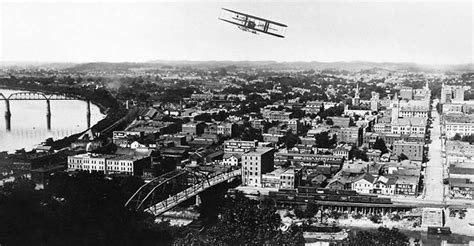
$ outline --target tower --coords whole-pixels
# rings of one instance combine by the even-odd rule
[[[360,103],[359,85],[359,82],[357,82],[357,85],[354,98],[353,97],[352,104],[355,105],[359,105]]]

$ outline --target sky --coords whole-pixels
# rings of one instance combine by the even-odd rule
[[[474,63],[474,5],[472,1],[372,1],[340,0],[330,1],[288,0],[284,1],[256,0],[194,0],[133,2],[129,1],[76,2],[72,1],[22,1],[0,0],[0,61],[77,62],[120,62],[124,61],[139,62],[154,60],[262,60],[289,61],[319,61],[324,62],[345,61],[412,62],[427,64],[451,64]],[[288,25],[283,39],[263,34],[256,35],[242,31],[232,25],[218,20],[223,7],[266,18]]]

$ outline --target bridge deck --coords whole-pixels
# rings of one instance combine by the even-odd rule
[[[213,186],[241,175],[241,169],[229,172],[219,174],[207,180],[203,181],[188,188],[182,191],[177,194],[166,199],[146,209],[145,211],[149,212],[157,216],[171,209],[177,205],[196,195],[205,190]]]

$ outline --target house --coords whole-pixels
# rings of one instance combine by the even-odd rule
[[[325,187],[327,183],[327,177],[324,175],[320,173],[315,176],[310,176],[310,178],[309,182],[310,182],[312,186],[319,187]]]
[[[241,154],[237,153],[225,153],[222,159],[222,160],[221,164],[225,166],[240,166],[241,164],[241,158],[242,160]]]
[[[395,183],[396,187],[395,188],[395,194],[408,195],[417,195],[418,193],[418,189],[419,177],[413,176],[407,176],[397,175],[397,179]]]
[[[396,176],[379,176],[374,183],[373,193],[377,194],[388,195],[393,195],[395,192],[395,185],[397,178]]]
[[[334,180],[329,181],[327,187],[328,189],[335,190],[344,190],[345,188],[346,183],[345,183],[338,179],[334,179]]]
[[[352,184],[352,190],[356,191],[359,193],[363,193],[368,194],[373,193],[373,186],[375,179],[375,177],[368,173],[365,173],[354,180]]]

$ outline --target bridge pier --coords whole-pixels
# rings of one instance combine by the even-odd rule
[[[200,206],[201,202],[202,202],[201,199],[200,195],[198,195],[200,194],[196,195],[195,202],[195,206]]]
[[[91,115],[90,102],[91,101],[87,100],[87,111],[86,115],[87,121],[87,128],[90,128],[91,126]]]
[[[48,99],[46,100],[47,106],[47,115],[46,113],[47,121],[47,129],[50,130],[51,130],[51,113],[50,100]]]
[[[11,118],[10,103],[8,99],[5,99],[6,109],[5,116],[6,130],[10,131],[11,129]]]

